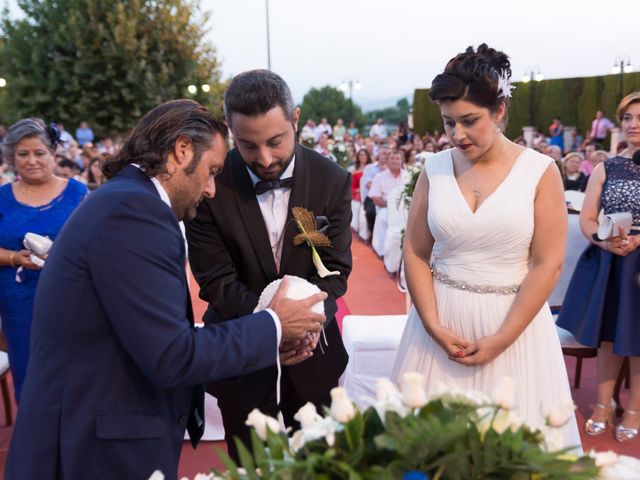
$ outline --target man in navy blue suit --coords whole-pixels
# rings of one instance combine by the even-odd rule
[[[105,174],[112,179],[83,202],[63,228],[47,260],[36,295],[29,364],[5,474],[5,479],[147,479],[154,470],[161,469],[168,478],[175,478],[185,431],[188,427],[194,446],[203,430],[203,383],[249,373],[275,364],[280,343],[304,339],[308,332],[318,332],[325,316],[313,313],[309,307],[327,297],[324,292],[300,301],[287,300],[281,287],[267,310],[225,323],[194,329],[185,271],[185,245],[178,221],[192,218],[201,199],[215,195],[214,176],[222,170],[226,151],[226,126],[212,118],[205,108],[189,100],[177,100],[158,106],[140,120],[119,155],[105,164]]]

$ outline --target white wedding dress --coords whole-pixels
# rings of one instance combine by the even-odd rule
[[[432,262],[442,280],[433,279],[439,321],[467,340],[472,341],[495,333],[501,326],[517,294],[469,292],[469,287],[505,287],[518,286],[528,272],[531,242],[534,229],[534,204],[536,185],[553,160],[532,150],[525,150],[517,159],[508,175],[492,195],[487,198],[474,214],[464,198],[454,175],[451,151],[444,151],[429,158],[425,166],[429,181],[429,198],[428,225],[435,240]],[[514,343],[488,365],[474,367],[464,366],[449,360],[446,353],[426,332],[415,309],[411,311],[400,343],[391,379],[398,383],[403,372],[416,371],[425,375],[427,392],[435,392],[441,382],[490,394],[505,376],[516,381],[517,403],[514,413],[529,424],[539,427],[545,426],[544,413],[571,396],[565,365],[555,325],[549,308],[546,303],[526,329]],[[566,447],[580,446],[581,442],[574,415],[562,429],[561,444]]]

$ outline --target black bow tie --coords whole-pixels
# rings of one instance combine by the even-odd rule
[[[294,183],[294,177],[288,177],[290,178],[281,179],[279,178],[274,180],[268,181],[260,181],[256,183],[255,188],[254,186],[256,195],[260,195],[274,189],[283,188],[291,188]]]

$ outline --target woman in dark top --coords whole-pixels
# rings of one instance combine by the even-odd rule
[[[618,118],[629,147],[618,156],[608,159],[595,167],[588,184],[579,222],[583,233],[592,243],[582,255],[576,267],[557,322],[560,326],[572,332],[579,343],[598,348],[597,375],[597,400],[593,413],[584,426],[588,435],[602,435],[611,425],[616,405],[612,398],[615,380],[625,356],[630,358],[631,390],[627,408],[621,423],[616,426],[614,436],[619,441],[629,441],[637,438],[640,426],[640,169],[640,91],[624,97],[618,108]],[[605,214],[632,212],[633,225],[628,235],[621,229],[603,242],[595,235],[598,229],[598,215],[601,207]]]
[[[583,159],[582,155],[576,152],[572,152],[565,156],[562,163],[562,174],[564,186],[564,190],[571,190],[584,191],[586,187],[586,181],[588,177],[582,172],[580,170],[580,166]]]

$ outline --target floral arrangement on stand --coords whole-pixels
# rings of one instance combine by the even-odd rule
[[[300,143],[304,146],[313,149],[316,145],[317,144],[314,133],[309,131],[303,130],[299,138]]]
[[[295,416],[302,428],[291,435],[281,428],[282,422],[254,410],[246,421],[252,428],[252,453],[241,443],[237,442],[242,467],[237,466],[224,452],[218,452],[227,470],[197,476],[197,480],[252,479],[390,479],[414,478],[441,479],[612,479],[640,478],[640,460],[610,452],[577,456],[569,449],[557,449],[559,428],[571,419],[574,407],[572,402],[564,402],[546,413],[547,425],[539,429],[522,422],[512,411],[515,400],[515,383],[508,379],[489,397],[484,394],[443,385],[437,393],[428,398],[423,386],[424,378],[418,373],[404,373],[400,392],[388,379],[377,380],[377,399],[368,399],[370,406],[360,412],[341,387],[331,390],[332,404],[323,418],[309,402]]]
[[[334,143],[329,143],[328,147],[331,154],[333,160],[337,162],[338,164],[344,168],[347,168],[350,162],[350,161],[346,144],[342,141],[337,141]]]
[[[407,168],[408,176],[408,180],[403,189],[398,199],[398,207],[403,206],[408,210],[410,206],[415,188],[420,174],[423,169],[423,163],[417,163]]]

